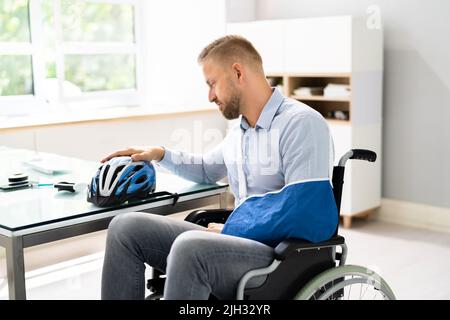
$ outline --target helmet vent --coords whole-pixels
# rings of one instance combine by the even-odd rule
[[[101,180],[102,180],[102,188],[106,187],[105,186],[105,183],[108,171],[109,171],[110,165],[106,165],[104,172],[103,171],[103,176]]]
[[[112,179],[111,179],[109,188],[113,187],[112,186],[112,185],[116,179],[117,175],[122,171],[125,166],[126,165],[121,165],[116,168],[114,173],[113,174]]]
[[[147,180],[147,176],[145,175],[141,175],[136,181],[135,183],[139,184],[142,183]]]

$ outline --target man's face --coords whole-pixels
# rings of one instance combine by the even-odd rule
[[[229,120],[238,118],[240,114],[241,104],[241,95],[238,89],[231,79],[231,71],[227,71],[222,67],[212,61],[207,60],[203,64],[203,71],[206,82],[209,88],[208,98],[210,102],[213,102],[217,104],[224,117]]]

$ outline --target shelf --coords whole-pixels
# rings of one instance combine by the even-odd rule
[[[301,96],[291,95],[290,97],[297,100],[308,101],[333,101],[346,102],[350,102],[351,98],[352,97],[335,97],[315,96]]]
[[[350,120],[343,120],[333,119],[325,118],[326,120],[329,124],[340,125],[351,125],[351,124]]]
[[[314,77],[327,78],[351,78],[352,74],[353,73],[310,73],[294,72],[296,73],[290,72],[282,72],[278,73],[274,72],[266,73],[266,77],[281,77],[285,76],[290,77],[309,77],[316,78]]]
[[[309,77],[314,78],[318,77],[319,78],[351,78],[351,73],[300,73],[292,73],[288,73],[289,78],[290,77],[299,77],[304,78]]]

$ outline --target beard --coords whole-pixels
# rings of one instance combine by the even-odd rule
[[[232,120],[238,118],[240,114],[241,98],[240,93],[236,91],[238,90],[233,90],[233,93],[229,101],[223,104],[223,110],[221,110],[222,113],[224,117],[228,120]]]
[[[232,120],[238,118],[240,114],[240,97],[238,96],[233,96],[228,103],[225,104],[223,109],[222,112],[223,116],[228,120]]]

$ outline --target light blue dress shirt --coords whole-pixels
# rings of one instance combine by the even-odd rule
[[[272,191],[280,190],[286,185],[310,179],[331,178],[331,172],[334,159],[334,149],[329,129],[327,123],[320,113],[300,102],[286,97],[275,87],[272,95],[264,107],[255,127],[250,127],[245,118],[241,116],[240,123],[231,129],[221,143],[214,149],[203,155],[171,150],[166,148],[164,158],[158,163],[175,174],[198,183],[213,183],[227,176],[231,190],[236,199],[235,204],[239,205],[247,198],[254,195],[262,195]]]

